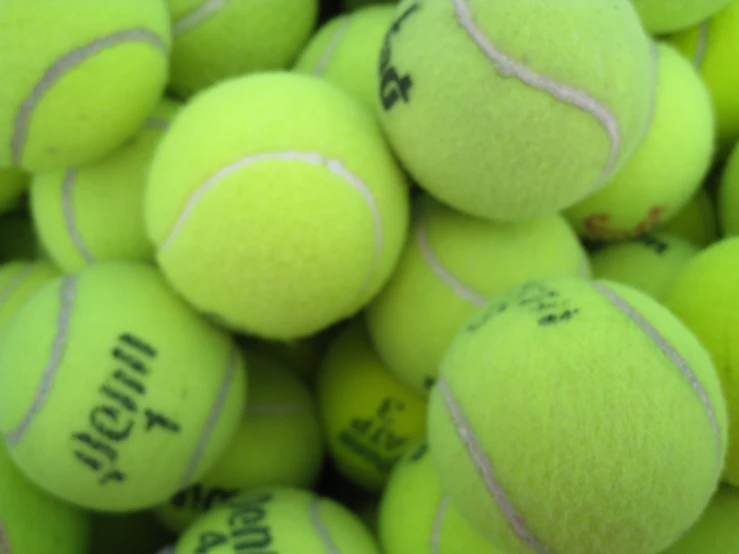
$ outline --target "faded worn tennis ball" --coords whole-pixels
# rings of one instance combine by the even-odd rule
[[[70,505],[44,492],[27,480],[14,465],[4,444],[0,440],[0,551],[4,554],[79,554],[88,551],[91,527],[90,516],[79,508]]]
[[[165,0],[171,12],[173,36],[172,67],[169,88],[184,99],[225,79],[253,72],[286,68],[293,63],[300,50],[309,39],[318,15],[318,0],[240,0],[236,1],[188,0]]]
[[[243,413],[246,386],[243,359],[228,335],[199,318],[167,285],[157,269],[141,264],[107,263],[93,265],[79,272],[49,281],[36,292],[14,317],[0,336],[0,430],[16,464],[35,484],[67,501],[96,511],[134,511],[156,506],[200,478],[218,461],[236,432]]]
[[[317,398],[329,453],[339,472],[351,481],[365,490],[376,492],[382,489],[394,465],[413,443],[425,435],[426,401],[420,394],[401,382],[391,373],[373,350],[363,325],[360,321],[355,321],[338,335],[330,346],[322,365],[317,382]]]
[[[611,282],[561,277],[532,282],[505,293],[478,312],[461,330],[442,361],[439,380],[430,397],[428,433],[432,459],[449,500],[472,527],[507,554],[554,552],[573,554],[652,554],[663,551],[700,517],[715,492],[724,467],[728,433],[727,408],[718,375],[707,351],[685,325],[658,302],[632,288]]]
[[[632,155],[643,138],[652,109],[655,79],[652,46],[631,3],[620,0],[530,0],[526,2],[491,2],[487,0],[405,0],[398,5],[396,18],[388,30],[379,63],[378,96],[382,125],[397,154],[419,185],[445,204],[469,214],[499,221],[523,220],[556,213],[600,189]]]
[[[315,485],[322,466],[324,450],[322,432],[316,405],[311,393],[298,377],[274,360],[252,352],[247,352],[249,372],[248,399],[241,425],[226,451],[208,473],[197,483],[175,495],[170,501],[156,510],[157,515],[174,531],[180,533],[205,512],[244,491],[267,487],[288,487],[309,488]]]
[[[0,167],[14,166],[32,170],[58,169],[86,164],[117,149],[137,132],[160,98],[165,86],[169,68],[170,28],[167,10],[162,0],[108,0],[104,2],[40,0],[6,0],[0,6],[0,74],[5,75],[0,86]]]
[[[486,302],[512,287],[537,278],[556,275],[573,275],[590,276],[587,256],[576,235],[562,216],[555,215],[514,223],[498,223],[465,215],[424,196],[417,203],[414,224],[400,260],[389,282],[367,308],[365,317],[372,342],[380,357],[400,380],[426,395],[437,377],[439,364],[447,348],[460,327]]]

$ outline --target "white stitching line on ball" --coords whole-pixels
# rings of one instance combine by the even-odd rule
[[[12,157],[14,165],[21,165],[23,153],[27,141],[31,118],[35,109],[48,91],[52,89],[57,82],[68,73],[89,59],[107,49],[129,42],[140,42],[148,44],[168,55],[167,47],[160,37],[150,30],[144,29],[131,29],[117,32],[95,40],[70,52],[56,60],[46,71],[41,79],[35,86],[30,96],[23,101],[16,116],[11,144]]]
[[[326,548],[327,554],[340,554],[340,552],[333,540],[327,528],[322,521],[320,516],[319,505],[320,498],[314,497],[311,502],[310,507],[310,516],[312,524],[319,535]]]
[[[183,33],[199,25],[214,15],[223,8],[227,4],[228,0],[206,0],[203,4],[182,17],[173,23],[173,34],[178,35]]]
[[[441,532],[449,501],[447,497],[443,497],[440,502],[434,520],[432,529],[430,550],[431,554],[440,554],[441,540]]]
[[[341,42],[346,32],[352,16],[346,15],[341,21],[338,28],[331,39],[312,72],[312,74],[317,76],[322,74],[325,70],[331,58]]]
[[[74,247],[86,263],[91,265],[96,260],[87,247],[77,227],[74,212],[74,207],[72,198],[72,194],[77,174],[77,169],[70,169],[66,172],[62,186],[62,205],[64,221],[68,236]]]

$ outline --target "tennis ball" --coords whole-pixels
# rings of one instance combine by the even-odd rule
[[[165,101],[156,108],[138,134],[122,148],[105,158],[83,167],[42,172],[35,175],[30,190],[31,210],[35,227],[46,252],[61,269],[67,272],[73,272],[98,261],[148,261],[154,258],[153,247],[146,233],[143,214],[143,201],[148,172],[158,144],[179,107],[175,102]]]
[[[274,71],[235,79],[202,93],[183,109],[160,145],[152,167],[145,197],[145,214],[149,236],[156,246],[158,262],[174,288],[201,312],[208,313],[229,329],[264,338],[286,340],[310,336],[359,311],[387,281],[399,256],[407,231],[409,187],[371,114],[348,94],[314,77]]]
[[[650,43],[630,2],[611,0],[492,2],[484,0],[405,0],[398,5],[396,21],[389,28],[380,58],[378,93],[382,124],[397,154],[421,187],[452,207],[475,216],[504,221],[521,220],[554,213],[597,191],[629,159],[643,137],[649,119],[654,93],[654,61]]]
[[[377,62],[385,34],[395,15],[395,7],[391,5],[378,5],[364,8],[355,12],[338,16],[325,23],[314,36],[299,56],[294,69],[301,73],[309,73],[323,78],[340,87],[360,100],[374,112],[376,108],[376,82]]]
[[[43,252],[34,229],[31,219],[26,213],[19,212],[0,216],[0,260],[7,261],[19,259],[36,259],[43,256]]]
[[[714,15],[726,6],[732,0],[631,0],[635,7],[647,31],[654,34],[663,34],[678,31],[695,25]]]
[[[739,485],[739,388],[736,377],[739,372],[739,354],[735,347],[739,338],[739,321],[737,307],[739,303],[737,260],[739,256],[739,238],[731,237],[722,240],[710,246],[693,259],[677,276],[675,282],[666,295],[664,303],[672,311],[694,332],[710,353],[722,382],[727,401],[731,423],[727,463],[724,479],[732,484]]]
[[[729,236],[734,236],[739,235],[739,143],[734,148],[723,171],[718,190],[718,214],[720,226],[724,235]]]
[[[179,533],[205,512],[246,490],[277,486],[309,488],[315,485],[323,460],[323,439],[315,402],[307,388],[295,375],[275,361],[252,352],[247,354],[249,365],[249,391],[245,414],[236,436],[225,453],[211,470],[197,483],[176,495],[166,504],[157,509],[157,515],[171,529]]]
[[[658,44],[658,76],[656,100],[653,117],[647,135],[635,154],[605,186],[590,196],[567,209],[565,214],[581,236],[596,240],[615,240],[632,238],[653,229],[676,214],[698,190],[711,165],[714,141],[714,123],[710,96],[705,85],[691,64],[671,46]]]
[[[17,208],[20,203],[21,197],[27,191],[29,179],[27,174],[16,168],[0,168],[0,213],[8,212]]]
[[[108,0],[104,2],[40,0],[6,0],[0,8],[0,74],[5,76],[0,87],[0,167],[16,166],[36,171],[83,165],[112,152],[134,135],[159,100],[166,83],[169,61],[170,31],[166,8],[161,0]]]
[[[727,414],[719,380],[708,354],[693,334],[662,305],[632,288],[615,283],[563,277],[530,282],[499,297],[477,313],[460,332],[445,355],[429,407],[429,446],[444,491],[470,525],[507,554],[554,553],[653,554],[666,548],[700,516],[715,491],[723,469],[727,445]]]
[[[715,495],[704,514],[678,541],[661,554],[724,554],[739,551],[739,530],[736,523],[739,518],[739,491],[729,486],[722,486]]]
[[[196,316],[167,286],[163,278],[154,268],[134,263],[103,263],[51,281],[41,287],[13,318],[0,337],[0,430],[18,467],[38,486],[68,501],[93,510],[120,512],[154,507],[203,476],[224,453],[242,418],[246,386],[242,358],[228,336]]]
[[[79,509],[67,504],[43,492],[26,479],[13,464],[5,447],[0,440],[0,551],[4,554],[78,554],[86,552],[89,546],[91,525],[89,516]]]
[[[256,552],[278,552],[282,554],[313,554],[323,553],[380,554],[375,540],[360,520],[343,506],[330,499],[319,497],[308,491],[288,488],[275,488],[254,491],[231,500],[224,506],[210,512],[190,527],[182,536],[176,546],[174,554],[228,554],[252,550]]]
[[[320,370],[316,386],[319,409],[329,452],[339,472],[359,487],[372,492],[380,491],[386,482],[392,468],[413,443],[424,436],[426,403],[423,397],[396,379],[373,350],[361,321],[355,321],[341,332],[330,346]]]
[[[0,332],[6,327],[12,318],[38,289],[51,280],[59,276],[60,272],[54,265],[47,261],[26,261],[16,260],[0,265]]]
[[[629,285],[661,302],[680,271],[700,251],[697,246],[679,237],[663,232],[656,232],[643,235],[636,239],[619,243],[612,243],[600,249],[591,256],[593,275],[596,279],[603,279]]]
[[[699,70],[710,91],[714,108],[719,146],[724,149],[731,147],[739,136],[739,104],[735,92],[739,87],[739,72],[727,71],[727,67],[731,67],[739,54],[739,1],[732,0],[727,7],[710,19],[691,28],[667,37],[667,41],[675,45]]]
[[[504,554],[474,531],[449,502],[442,489],[434,466],[428,453],[428,446],[425,442],[416,446],[397,464],[383,493],[380,508],[379,538],[385,554],[463,554],[467,553],[484,554]]]
[[[660,227],[661,230],[683,238],[700,247],[705,247],[718,239],[718,227],[715,207],[707,190],[701,188],[681,211]]]
[[[309,39],[318,15],[318,0],[241,0],[234,2],[203,0],[165,0],[171,12],[173,35],[172,66],[169,87],[177,95],[186,98],[225,79],[257,71],[286,68],[293,63],[300,50]]]
[[[536,278],[554,275],[589,275],[587,256],[571,228],[561,216],[554,215],[516,223],[497,223],[464,215],[427,197],[421,197],[418,203],[413,228],[400,261],[388,284],[366,309],[366,320],[371,339],[379,355],[398,378],[418,391],[426,393],[434,383],[443,354],[460,327],[488,300],[512,287]]]

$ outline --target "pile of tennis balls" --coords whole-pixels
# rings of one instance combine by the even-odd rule
[[[0,0],[0,554],[730,554],[739,551],[739,73],[739,0],[67,0]]]

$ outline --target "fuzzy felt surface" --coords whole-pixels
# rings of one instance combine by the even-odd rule
[[[724,9],[733,0],[631,0],[639,14],[646,29],[651,33],[658,35],[682,30],[700,23]]]

